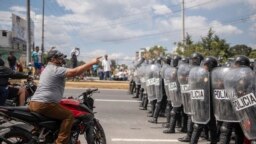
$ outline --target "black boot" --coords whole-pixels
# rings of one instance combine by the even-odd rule
[[[168,129],[163,131],[163,133],[175,133],[175,129],[177,117],[177,114],[175,110],[172,110],[171,112],[170,125]]]
[[[171,127],[170,126],[171,112],[172,109],[171,102],[169,101],[166,108],[166,120],[167,120],[165,124],[162,125],[162,127],[167,128]]]
[[[229,124],[226,122],[224,122],[221,127],[220,130],[220,135],[219,144],[229,144],[231,135],[232,133],[232,129],[227,128],[229,127]]]
[[[198,124],[194,124],[194,127],[193,132],[191,138],[190,144],[197,144],[201,133],[203,129],[204,125]]]
[[[143,92],[144,94],[144,89],[142,88],[140,89],[139,100],[142,101],[143,99],[143,94],[144,96]]]
[[[193,123],[191,119],[191,116],[190,115],[186,115],[188,116],[187,123],[187,132],[186,136],[182,137],[183,138],[178,138],[179,141],[184,142],[190,142],[192,133],[193,131]]]
[[[158,118],[161,107],[161,103],[159,102],[157,102],[155,108],[153,115],[153,118],[150,120],[148,121],[152,123],[157,123],[157,118]]]
[[[187,132],[187,128],[188,116],[184,113],[182,111],[182,127],[180,131],[181,132],[186,133]]]
[[[178,141],[183,142],[190,142],[191,138],[191,136],[187,134],[183,137],[182,138],[178,138]]]
[[[133,94],[134,92],[135,86],[135,82],[132,80],[130,83],[130,94]]]
[[[155,118],[153,117],[152,119],[148,120],[148,122],[153,123],[157,123],[157,118]]]
[[[141,85],[139,83],[137,86],[136,84],[135,96],[131,97],[134,98],[139,98],[140,89]]]
[[[148,99],[147,95],[144,95],[144,97],[143,108],[140,110],[147,110],[148,103]]]
[[[157,100],[154,100],[150,102],[151,106],[151,110],[149,114],[148,113],[148,117],[153,117],[153,116],[155,109]]]

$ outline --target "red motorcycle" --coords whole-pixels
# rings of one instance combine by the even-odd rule
[[[29,130],[23,126],[20,126],[20,124],[16,125],[15,124],[10,126],[0,128],[0,130],[6,131],[0,135],[0,143],[14,144],[38,144],[36,143],[44,144],[53,143],[57,137],[60,125],[60,121],[48,118],[37,113],[32,112],[31,113],[27,107],[6,107],[2,106],[0,109],[0,115],[4,118],[1,123],[3,123],[12,120],[20,121],[33,126],[32,130]],[[94,101],[91,96],[94,92],[98,92],[98,89],[88,89],[84,92],[76,99],[72,97],[66,98],[61,100],[60,104],[72,111],[75,118],[75,121],[73,125],[70,139],[69,144],[78,144],[80,143],[79,139],[79,135],[83,134],[88,144],[106,144],[106,137],[103,128],[99,122],[94,116],[93,107],[94,109]]]

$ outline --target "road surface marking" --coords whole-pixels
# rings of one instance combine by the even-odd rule
[[[95,101],[108,102],[127,102],[134,103],[138,103],[141,101],[133,100],[121,100],[107,99],[95,99]]]
[[[111,141],[116,142],[176,142],[174,143],[180,142],[178,140],[174,139],[130,139],[116,138],[112,138]]]

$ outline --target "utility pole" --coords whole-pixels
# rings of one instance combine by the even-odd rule
[[[30,13],[30,0],[25,1],[28,3],[26,3],[27,5],[27,43],[26,56],[27,54],[26,61],[26,65],[28,65],[31,60],[31,28]]]
[[[42,53],[41,58],[41,60],[43,60],[44,50],[44,14],[45,4],[45,0],[42,0],[42,36],[41,49]]]
[[[182,7],[181,5],[182,9],[182,42],[183,46],[182,50],[184,53],[184,47],[185,49],[184,45],[185,47],[185,14],[184,9],[185,11],[184,6],[185,8],[184,0],[182,0]]]

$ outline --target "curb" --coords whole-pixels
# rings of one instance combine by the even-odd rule
[[[125,89],[127,90],[129,86],[129,82],[127,81],[100,81],[94,80],[96,81],[77,81],[79,82],[67,81],[65,83],[65,88],[94,88],[111,89]],[[22,79],[24,80],[10,80],[11,83],[22,83],[26,80]],[[34,80],[37,84],[38,84],[38,80]]]

